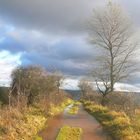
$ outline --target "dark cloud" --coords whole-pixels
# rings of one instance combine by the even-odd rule
[[[61,61],[54,57],[55,58],[40,56],[36,54],[24,54],[22,57],[22,65],[38,64],[41,65],[45,66],[47,70],[51,71],[56,70],[57,70],[63,73],[64,75],[79,76],[87,74],[86,72],[87,68],[85,67],[80,67],[76,66],[80,64],[78,63],[77,63],[72,60],[61,60]]]
[[[32,29],[36,29],[49,32],[61,33],[65,33],[80,32],[84,30],[85,26],[86,20],[90,15],[95,4],[100,3],[96,0],[21,0],[23,1],[17,0],[0,0],[0,14],[3,19],[15,25],[19,25],[26,28]]]
[[[92,48],[82,41],[78,41],[74,43],[70,43],[73,42],[72,40],[66,41],[68,39],[65,39],[61,41],[60,42],[53,45],[49,48],[44,46],[42,49],[43,49],[43,52],[39,50],[27,52],[22,54],[22,64],[24,65],[35,64],[39,64],[44,66],[48,69],[50,70],[55,69],[59,70],[66,75],[80,76],[83,75],[87,74],[87,69],[89,69],[90,68],[88,64],[89,60],[93,58],[93,56],[94,52]]]
[[[27,29],[39,30],[43,32],[47,32],[55,34],[73,34],[77,33],[81,34],[83,30],[84,31],[85,31],[87,18],[88,19],[93,11],[91,10],[99,5],[103,5],[108,1],[98,0],[21,0],[23,1],[17,0],[0,0],[0,16],[3,20],[12,25]],[[140,16],[139,9],[140,3],[138,0],[134,0],[129,2],[126,0],[112,0],[115,1],[120,2],[126,9],[130,15],[134,20],[140,24],[139,18],[138,17]]]
[[[4,37],[3,41],[0,41],[0,50],[7,50],[13,53],[17,53],[21,52],[22,56],[21,57],[22,65],[36,64],[40,64],[51,70],[53,67],[61,71],[67,75],[79,76],[84,75],[88,73],[88,69],[92,66],[90,63],[93,59],[97,52],[87,43],[85,37],[83,37],[86,33],[86,22],[92,13],[92,9],[98,5],[102,5],[107,1],[99,0],[0,0],[0,22],[1,20],[5,23],[0,25],[0,40],[1,36]],[[140,3],[138,0],[134,0],[130,2],[127,0],[113,0],[116,1],[120,1],[130,14],[138,25],[140,22],[138,18],[140,13],[139,10]],[[139,81],[138,77],[136,81]],[[12,26],[14,29],[11,30]]]

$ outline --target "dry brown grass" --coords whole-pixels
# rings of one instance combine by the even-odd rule
[[[17,106],[14,106],[10,108],[6,106],[0,108],[0,140],[32,140],[33,138],[41,128],[45,126],[44,125],[46,121],[50,116],[49,114],[53,115],[52,116],[57,114],[61,112],[65,107],[67,105],[71,103],[71,100],[68,100],[67,98],[60,103],[57,106],[51,103],[48,103],[52,105],[50,105],[46,104],[45,106],[44,102],[39,102],[38,104],[34,104],[34,106],[20,106],[21,104]]]
[[[40,110],[33,107],[21,109],[19,109],[15,107],[13,107],[10,109],[6,107],[5,107],[1,109],[0,110],[0,139],[3,140],[17,140],[24,139],[29,140],[36,134],[38,129],[42,127],[46,120],[45,116],[42,115],[44,114],[37,114]]]

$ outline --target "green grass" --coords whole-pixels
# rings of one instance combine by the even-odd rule
[[[81,136],[83,132],[81,128],[72,127],[68,126],[63,126],[60,130],[60,131],[56,139],[57,140],[81,140]]]
[[[69,114],[74,115],[78,113],[79,107],[77,106],[73,106],[68,112]]]
[[[72,108],[68,111],[69,114],[74,115],[78,113],[79,107],[79,106],[81,103],[77,101],[74,101]]]
[[[89,102],[84,102],[84,106],[86,110],[98,120],[102,125],[105,130],[112,136],[114,140],[139,140],[139,139],[136,134],[132,126],[130,118],[123,112],[119,112],[111,111],[106,107]]]
[[[35,136],[33,140],[43,140],[41,137],[37,136]]]
[[[65,107],[73,103],[73,100],[69,99],[65,100],[61,105],[57,106],[56,106],[53,104],[50,105],[50,109],[48,113],[48,115],[53,117],[54,116],[58,115],[59,113],[64,112],[62,111],[66,108]]]

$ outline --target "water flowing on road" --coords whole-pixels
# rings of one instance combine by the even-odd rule
[[[81,139],[82,140],[111,140],[111,139],[107,134],[102,128],[102,126],[98,123],[94,117],[89,114],[84,110],[82,105],[79,106],[79,110],[78,114],[74,115],[71,115],[66,112],[73,106],[71,105],[67,107],[62,114],[59,115],[48,121],[47,126],[46,128],[39,133],[39,136],[42,137],[43,140],[55,140],[58,134],[61,127],[65,125],[71,126],[74,127],[79,127],[83,129],[83,135]]]

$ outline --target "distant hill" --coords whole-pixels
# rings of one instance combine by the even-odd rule
[[[8,102],[8,88],[6,87],[0,87],[0,102],[3,104],[7,104]]]
[[[66,90],[64,91],[68,93],[76,100],[80,99],[81,95],[81,91],[79,90]]]

